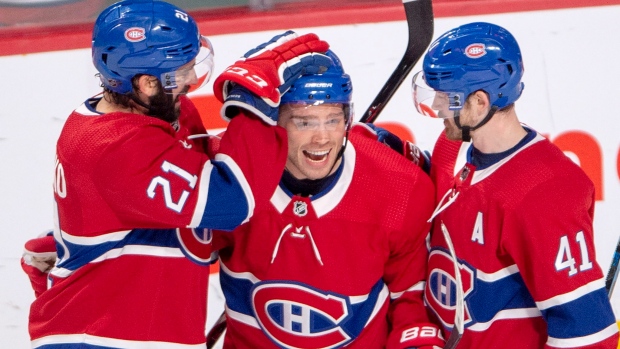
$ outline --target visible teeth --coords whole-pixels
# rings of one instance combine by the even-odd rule
[[[328,151],[330,150],[327,150],[323,151],[305,151],[308,153],[315,156],[323,156],[330,152]]]
[[[309,151],[305,150],[304,153],[305,154],[307,159],[313,162],[320,162],[325,160],[330,151],[329,150],[321,151]]]

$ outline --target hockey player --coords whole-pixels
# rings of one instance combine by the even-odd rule
[[[278,114],[277,124],[286,129],[288,137],[288,159],[279,186],[272,192],[269,206],[265,206],[231,234],[214,233],[213,247],[220,249],[220,281],[226,300],[227,329],[223,348],[430,348],[443,346],[443,341],[438,326],[430,321],[422,299],[427,252],[425,242],[429,229],[428,221],[434,206],[434,188],[429,178],[421,169],[376,140],[374,132],[364,126],[351,127],[353,113],[351,79],[344,72],[337,57],[328,51],[335,64],[321,74],[303,75],[282,97],[279,108],[249,95],[245,87],[234,84],[241,82],[232,72],[241,70],[243,62],[238,62],[215,81],[215,93],[224,103],[224,116],[233,117],[241,109],[250,110],[268,120]]]
[[[206,297],[208,270],[183,257],[197,258],[186,249],[196,243],[209,247],[208,228],[231,230],[265,207],[280,178],[286,159],[286,136],[284,130],[267,125],[255,117],[241,116],[232,121],[215,154],[211,152],[197,111],[184,93],[205,83],[211,72],[213,51],[208,40],[200,35],[195,21],[181,9],[165,2],[136,0],[116,3],[104,10],[95,22],[92,46],[93,62],[100,74],[104,94],[86,101],[69,116],[58,140],[54,190],[57,223],[53,234],[59,259],[49,274],[49,288],[42,291],[31,306],[29,328],[33,348],[203,348],[205,343]],[[263,93],[275,94],[312,64],[331,61],[325,56],[312,53],[327,51],[328,45],[312,34],[297,38],[293,32],[276,37],[264,53],[245,60],[247,70],[264,80]],[[37,249],[50,249],[46,242],[39,244],[27,244],[26,259],[39,271],[45,274]]]
[[[487,23],[471,23],[450,30],[432,44],[423,61],[423,71],[413,77],[413,98],[419,112],[443,119],[445,129],[434,146],[431,175],[437,189],[438,206],[435,210],[425,294],[425,300],[447,329],[451,329],[455,318],[457,287],[462,287],[464,298],[464,331],[458,349],[475,348],[604,348],[615,349],[618,342],[618,329],[605,291],[602,271],[596,261],[593,233],[594,186],[582,170],[544,137],[518,120],[514,104],[523,91],[523,63],[519,46],[510,32],[496,25]],[[454,245],[454,257],[449,249],[448,240]],[[460,273],[461,285],[456,285],[456,273]],[[453,257],[458,261],[458,271],[453,264]]]

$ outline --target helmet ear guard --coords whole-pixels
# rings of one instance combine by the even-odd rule
[[[94,65],[99,72],[101,81],[104,87],[116,93],[126,94],[132,91],[131,79],[138,74],[151,75],[158,78],[167,92],[183,84],[193,87],[204,85],[210,77],[213,66],[213,49],[207,38],[200,35],[195,20],[178,7],[162,1],[131,1],[127,0],[111,5],[100,14],[95,23],[92,42],[92,57]]]

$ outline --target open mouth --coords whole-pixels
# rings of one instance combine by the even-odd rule
[[[321,162],[326,160],[330,152],[330,150],[318,151],[310,151],[304,150],[303,153],[308,160],[312,162]]]

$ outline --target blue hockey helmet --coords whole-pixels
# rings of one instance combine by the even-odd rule
[[[295,103],[296,104],[317,105],[325,103],[336,104],[342,104],[345,111],[346,122],[349,124],[353,116],[352,92],[353,90],[351,80],[349,75],[345,73],[340,60],[333,51],[329,50],[325,54],[332,59],[333,63],[327,70],[320,74],[303,75],[295,81],[288,91],[281,97],[281,105]]]
[[[488,95],[492,106],[502,108],[515,102],[521,95],[524,85],[521,81],[524,72],[523,63],[519,46],[512,34],[502,27],[489,23],[477,22],[460,26],[445,33],[432,43],[423,61],[423,71],[416,74],[413,80],[414,103],[419,112],[432,116],[447,117],[453,116],[454,112],[435,113],[432,98],[436,97],[434,92],[441,92],[440,98],[444,98],[449,105],[449,110],[454,111],[462,109],[465,99],[472,93],[479,90],[485,91]],[[428,92],[430,86],[431,93]]]
[[[183,85],[189,85],[192,91],[204,85],[210,77],[213,66],[213,49],[208,39],[200,34],[195,20],[180,8],[162,1],[144,0],[127,0],[115,3],[104,10],[96,20],[93,31],[92,46],[92,58],[104,86],[117,93],[125,94],[132,91],[131,79],[140,73],[154,76],[160,80],[166,92]],[[193,65],[185,66],[194,61]]]

